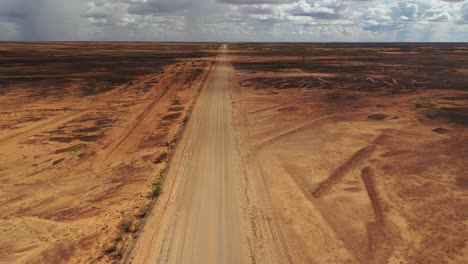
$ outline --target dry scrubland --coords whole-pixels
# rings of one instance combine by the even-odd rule
[[[251,202],[250,214],[254,232],[253,257],[262,263],[468,263],[468,133],[468,45],[378,45],[248,44],[230,45],[230,51],[239,85],[233,90],[248,181],[257,195]]]
[[[189,116],[191,108],[216,54],[219,45],[210,44],[92,43],[1,43],[0,51],[0,263],[109,263],[120,259],[140,227],[153,199],[161,192],[160,179],[172,150]]]
[[[0,51],[0,263],[120,263],[125,257],[138,263],[140,254],[183,257],[203,251],[207,256],[246,259],[256,263],[468,263],[468,85],[468,45],[231,44],[219,50],[219,44],[81,43],[2,43]],[[164,185],[161,178],[186,122],[187,130],[179,144]],[[145,231],[140,231],[155,197],[159,198]],[[160,233],[162,251],[155,252],[152,246],[155,234]],[[182,240],[190,235],[212,244],[207,246]],[[141,238],[132,257],[128,258],[135,236],[142,234]],[[248,246],[248,252],[236,248],[228,241],[240,241]],[[167,236],[178,247],[169,247],[163,235],[168,230],[177,230]],[[164,192],[178,182],[183,186],[172,192]],[[218,179],[216,172],[221,167],[227,179]],[[211,252],[209,246],[213,249],[229,248],[233,251]],[[159,221],[171,228],[158,231]],[[199,93],[200,97],[189,120],[191,109]],[[183,172],[192,168],[199,174]],[[229,125],[232,108],[233,126]]]

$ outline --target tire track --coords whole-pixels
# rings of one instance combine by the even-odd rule
[[[342,178],[352,169],[362,162],[364,160],[371,156],[371,155],[376,149],[376,145],[371,145],[362,148],[353,154],[346,162],[341,165],[326,179],[320,183],[313,193],[312,193],[314,197],[318,198],[320,197],[329,190]]]
[[[371,144],[360,149],[351,156],[346,162],[341,165],[328,177],[324,180],[318,184],[318,186],[312,193],[315,198],[319,198],[332,188],[335,185],[345,176],[349,173],[349,171],[356,167],[371,156],[377,148],[388,136],[384,133],[383,133],[374,140]]]
[[[239,175],[241,160],[236,150],[231,119],[231,103],[229,97],[230,88],[228,80],[228,73],[230,68],[229,59],[222,51],[217,60],[217,66],[210,75],[209,82],[205,88],[201,97],[204,102],[198,101],[194,110],[194,115],[188,124],[187,130],[177,148],[168,171],[169,193],[162,193],[160,205],[154,208],[155,212],[148,221],[144,232],[137,243],[129,261],[135,263],[246,263],[250,259],[242,214],[242,200],[239,188],[242,184],[243,177]]]
[[[57,126],[61,124],[65,123],[78,117],[86,114],[91,111],[89,110],[85,111],[73,111],[72,113],[64,114],[51,120],[45,122],[27,130],[8,135],[0,139],[0,145],[5,144],[11,142],[17,142],[25,139],[39,133],[43,131]]]
[[[391,224],[386,222],[382,202],[376,187],[374,171],[369,167],[365,167],[361,172],[361,176],[371,203],[374,214],[374,221],[367,223],[368,245],[368,258],[370,263],[387,263],[390,255],[393,250],[393,238]]]
[[[173,77],[169,83],[162,88],[162,93],[156,94],[151,100],[151,101],[139,115],[138,115],[130,126],[129,129],[105,155],[104,160],[108,161],[111,156],[118,151],[121,146],[133,135],[135,131],[143,122],[150,112],[154,109],[156,105],[168,92],[173,85],[174,87],[174,83],[179,82],[182,72],[177,72],[174,78]]]

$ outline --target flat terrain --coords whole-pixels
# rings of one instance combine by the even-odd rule
[[[123,43],[1,43],[0,51],[0,263],[106,263],[119,261],[141,226],[145,215],[160,192],[161,176],[193,105],[212,65],[220,45],[185,44]]]
[[[248,199],[242,189],[246,187],[246,182],[239,153],[236,144],[232,120],[229,74],[234,71],[226,54],[226,46],[222,46],[220,55],[194,110],[192,118],[173,158],[168,173],[166,182],[163,189],[168,191],[159,198],[154,213],[145,226],[145,231],[140,238],[130,259],[132,263],[193,263],[250,263],[248,239],[249,235],[242,209]]]
[[[235,104],[236,124],[240,131],[240,142],[250,191],[257,199],[250,199],[250,216],[254,233],[252,245],[255,263],[468,263],[468,257],[468,159],[468,45],[362,44],[234,44],[229,46],[237,83],[232,86]]]
[[[346,263],[468,263],[468,258],[468,95],[468,44],[227,44],[127,43],[3,43],[0,47],[0,230],[0,263]]]

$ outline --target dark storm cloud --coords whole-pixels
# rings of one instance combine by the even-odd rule
[[[20,1],[6,0],[2,2],[0,2],[0,17],[5,17],[14,18],[18,19],[23,17],[22,6],[24,1]]]
[[[14,18],[19,30],[19,34],[23,40],[71,40],[79,38],[78,32],[80,20],[80,12],[84,7],[84,2],[77,0],[58,1],[50,0],[3,0],[0,4],[0,16]]]
[[[321,41],[333,35],[333,41],[370,40],[394,40],[396,35],[411,37],[412,41],[418,40],[419,33],[423,32],[425,41],[427,36],[433,34],[439,40],[455,36],[457,40],[468,41],[468,0],[277,0],[0,0],[0,40],[92,40],[97,38],[108,40],[200,40],[248,40],[252,38],[259,41],[288,40],[296,38],[305,41]],[[305,30],[297,25],[314,25]]]
[[[90,11],[89,11],[85,14],[82,16],[86,18],[103,19],[106,19],[112,17],[112,15],[107,12],[103,10],[92,10]]]

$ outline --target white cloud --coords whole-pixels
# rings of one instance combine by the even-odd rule
[[[468,41],[468,1],[430,0],[300,0],[116,0],[0,0],[0,40],[130,40],[223,41]]]

